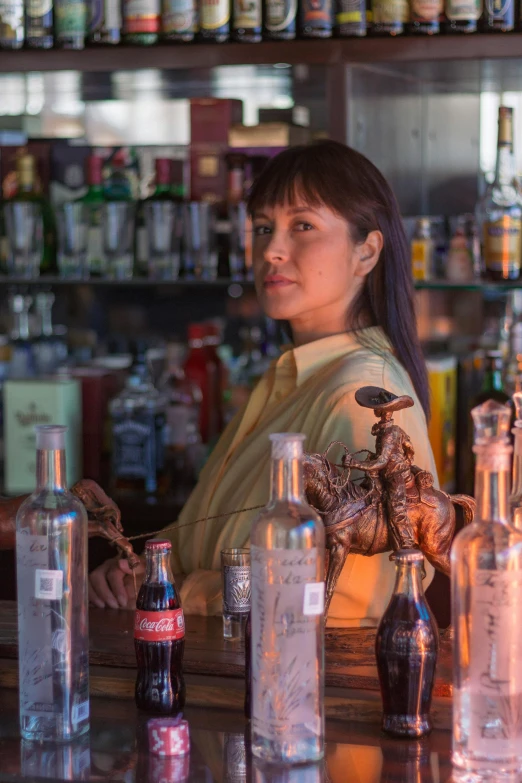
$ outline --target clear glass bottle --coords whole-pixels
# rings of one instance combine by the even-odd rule
[[[520,597],[522,586],[522,534],[509,523],[508,497],[511,472],[511,447],[509,439],[510,409],[497,401],[489,400],[472,411],[475,428],[474,452],[476,456],[475,495],[477,502],[475,521],[461,530],[455,540],[451,551],[452,587],[452,623],[455,635],[454,646],[453,764],[479,781],[490,775],[496,780],[512,779],[511,775],[522,768],[522,636],[522,604]]]
[[[411,252],[412,274],[414,280],[431,280],[434,276],[434,253],[435,249],[432,235],[430,219],[425,217],[417,219],[413,237],[411,241]]]
[[[89,730],[89,653],[87,567],[87,514],[81,502],[69,492],[66,485],[65,436],[67,427],[56,425],[36,426],[36,490],[21,505],[16,517],[16,536],[20,701],[20,722],[22,738],[35,741],[69,741]]]
[[[11,357],[9,369],[9,378],[23,378],[32,377],[36,374],[35,360],[29,324],[29,311],[33,301],[32,297],[20,294],[12,294],[8,299],[11,318],[10,340],[11,350]]]
[[[382,729],[388,734],[399,737],[422,737],[431,731],[430,707],[438,650],[438,631],[436,622],[425,597],[422,582],[422,569],[424,558],[422,552],[416,549],[400,549],[395,554],[397,574],[393,593],[379,625],[376,637],[376,655],[383,706]]]
[[[519,278],[521,270],[522,209],[516,176],[517,171],[513,145],[513,109],[505,106],[499,107],[497,158],[494,182],[489,185],[483,198],[477,206],[478,223],[482,226],[483,242],[484,273],[487,278],[494,281],[514,280]]]
[[[52,310],[55,299],[55,295],[51,292],[41,292],[36,293],[35,300],[36,313],[39,319],[39,336],[35,339],[33,348],[36,370],[38,374],[51,374],[62,364],[67,361],[67,342],[54,333],[52,318]]]
[[[110,411],[112,419],[113,453],[112,465],[116,488],[121,489],[128,489],[153,493],[157,491],[159,474],[164,468],[165,411],[166,403],[165,397],[154,385],[147,365],[145,346],[139,343],[135,347],[133,364],[124,389],[110,404]]]
[[[522,531],[522,391],[518,391],[513,394],[512,398],[515,407],[516,415],[512,432],[514,439],[513,473],[512,488],[509,500],[510,510],[510,518],[513,525],[518,529]]]
[[[254,521],[251,533],[251,610],[252,730],[252,754],[268,762],[298,763],[317,760],[323,756],[324,716],[323,682],[324,678],[324,568],[325,540],[323,524],[316,512],[306,504],[303,487],[302,459],[304,435],[292,433],[272,434],[271,493],[269,502]]]

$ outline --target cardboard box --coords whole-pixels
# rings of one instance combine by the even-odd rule
[[[206,98],[202,99],[190,99],[190,134],[191,146],[199,144],[227,144],[229,130],[232,125],[243,123],[243,104],[241,100],[231,99]]]
[[[310,129],[286,123],[275,122],[260,124],[253,126],[235,125],[230,128],[228,139],[230,148],[273,147],[285,147],[310,143]]]
[[[13,495],[33,492],[35,488],[36,454],[36,440],[34,426],[40,424],[54,424],[67,425],[66,442],[66,461],[67,483],[69,487],[82,477],[82,420],[81,383],[75,379],[64,379],[47,378],[39,379],[7,380],[4,385],[5,488],[6,493]]]
[[[195,149],[191,149],[190,156],[190,199],[194,201],[204,201],[212,203],[218,203],[226,200],[227,188],[227,167],[225,159],[226,146],[222,145],[199,146]]]

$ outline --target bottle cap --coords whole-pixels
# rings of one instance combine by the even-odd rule
[[[35,425],[36,439],[36,446],[37,450],[65,450],[65,434],[69,428],[64,425]]]
[[[146,551],[151,551],[163,549],[171,549],[172,545],[170,541],[166,539],[154,539],[147,541],[145,547]]]
[[[271,454],[273,459],[298,459],[302,457],[303,451],[303,446],[306,436],[301,433],[274,433],[269,436],[272,446]]]
[[[404,563],[418,562],[423,561],[424,557],[423,553],[417,549],[413,549],[406,548],[397,550],[394,555],[394,561]]]
[[[475,428],[475,445],[484,445],[490,442],[502,443],[501,442],[509,443],[509,431],[511,412],[508,406],[491,399],[486,402],[472,409],[471,413]]]
[[[207,326],[204,324],[190,324],[188,327],[188,339],[191,340],[198,339],[202,339],[206,337],[207,333]]]

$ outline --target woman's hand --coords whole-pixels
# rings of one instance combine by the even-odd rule
[[[119,609],[117,608],[135,609],[136,597],[134,587],[134,575],[136,580],[136,590],[139,590],[145,576],[145,557],[139,557],[140,564],[132,570],[127,560],[123,558],[115,557],[107,560],[89,575],[89,598],[91,603],[97,607]]]

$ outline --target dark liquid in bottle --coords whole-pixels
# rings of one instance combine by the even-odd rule
[[[424,600],[421,605],[400,593],[393,597],[379,627],[376,640],[376,656],[383,703],[383,730],[395,736],[420,737],[430,732],[432,727],[429,715],[438,649],[438,637],[433,618],[426,610],[428,606]]]
[[[135,647],[138,672],[135,693],[136,704],[139,709],[161,715],[172,715],[182,710],[185,702],[185,684],[182,670],[184,647],[184,638],[174,641],[156,642],[135,640]],[[179,608],[179,600],[173,585],[168,583],[145,583],[141,587],[136,604],[137,609],[148,611],[171,611]]]

